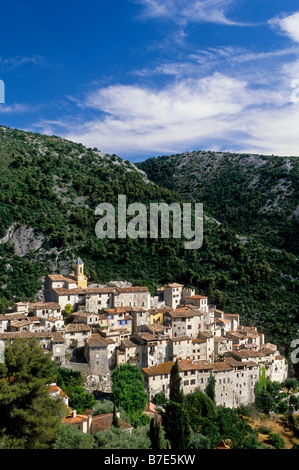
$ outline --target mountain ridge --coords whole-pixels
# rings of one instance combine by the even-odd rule
[[[195,196],[179,194],[178,187],[166,187],[173,183],[167,170],[163,188],[139,163],[135,165],[115,155],[110,155],[55,136],[49,136],[0,127],[0,308],[0,312],[11,302],[28,299],[35,299],[41,288],[44,276],[49,273],[67,272],[78,255],[84,260],[87,275],[90,282],[104,284],[112,279],[120,281],[125,279],[136,285],[147,285],[153,294],[157,287],[169,282],[179,282],[196,288],[198,293],[208,295],[211,303],[228,312],[241,314],[243,324],[254,324],[267,334],[267,338],[287,349],[291,340],[295,338],[298,323],[297,268],[297,256],[283,247],[264,243],[262,239],[245,233],[240,234],[226,222],[217,217],[213,210],[205,211],[203,247],[197,250],[185,250],[182,240],[172,238],[166,239],[98,239],[95,234],[96,217],[95,208],[100,202],[109,202],[115,205],[119,194],[126,194],[128,202],[142,202],[147,206],[152,202],[180,203],[193,201]]]

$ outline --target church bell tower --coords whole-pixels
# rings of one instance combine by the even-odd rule
[[[74,268],[75,276],[78,287],[85,288],[87,287],[87,278],[84,274],[84,265],[83,261],[79,258],[75,261]]]

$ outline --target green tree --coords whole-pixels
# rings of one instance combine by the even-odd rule
[[[112,396],[114,404],[119,408],[120,407],[126,412],[129,418],[134,418],[134,426],[138,425],[138,420],[142,421],[142,416],[147,400],[147,396],[144,389],[144,383],[143,376],[139,368],[130,364],[124,364],[114,370],[112,374],[112,380],[113,384],[112,389]]]
[[[262,390],[260,393],[256,394],[255,401],[255,405],[257,409],[268,415],[270,411],[274,411],[276,404],[275,400],[271,394],[266,390]]]
[[[191,435],[191,431],[189,423],[188,416],[184,408],[180,403],[172,402],[170,401],[166,406],[162,416],[162,422],[165,432],[165,437],[170,441],[172,449],[188,449]]]
[[[53,447],[57,430],[63,417],[67,413],[64,405],[60,399],[56,400],[50,397],[47,385],[53,382],[55,378],[55,367],[49,355],[44,353],[35,338],[27,340],[16,338],[12,344],[8,345],[5,351],[5,363],[1,370],[0,391],[0,428],[2,436],[1,448],[44,449]]]
[[[211,443],[208,437],[201,434],[192,432],[190,440],[190,448],[193,449],[210,449],[211,447]]]
[[[95,441],[93,437],[88,433],[84,433],[73,425],[66,423],[62,423],[57,432],[55,441],[54,445],[54,449],[92,449],[95,445]]]
[[[120,428],[120,423],[118,418],[115,404],[114,403],[113,411],[113,415],[112,426],[114,426],[116,428]]]
[[[216,407],[213,401],[203,392],[199,388],[193,393],[185,396],[184,407],[188,417],[190,425],[193,430],[196,434],[204,422],[205,419],[214,419],[216,416]]]
[[[181,389],[181,380],[182,380],[179,374],[179,368],[178,359],[176,359],[176,360],[170,371],[170,383],[169,398],[172,402],[179,403],[183,403],[184,397],[183,393]]]
[[[149,435],[151,442],[151,448],[154,450],[159,450],[161,447],[161,423],[156,421],[155,418],[152,418],[150,422],[150,428]]]
[[[215,403],[215,378],[211,370],[210,375],[210,379],[208,384],[206,388],[206,392],[210,399]]]
[[[69,404],[72,409],[76,409],[78,413],[84,413],[86,409],[92,409],[96,402],[94,395],[86,391],[84,387],[79,385],[74,385],[76,386],[71,386],[67,387],[67,393],[69,397]]]
[[[268,437],[267,442],[269,444],[273,447],[277,449],[281,449],[285,448],[285,443],[284,441],[279,434],[274,433],[270,433]]]
[[[218,407],[217,412],[216,423],[222,440],[230,439],[232,442],[232,448],[239,449],[244,448],[246,444],[246,440],[250,434],[253,434],[253,430],[251,427],[243,417],[238,415],[237,411],[233,409],[221,407]]]
[[[142,426],[132,430],[132,434],[125,432],[119,429],[112,427],[107,431],[100,431],[96,436],[96,448],[101,449],[135,449],[133,450],[142,449],[150,449],[151,443],[149,436],[149,426]]]

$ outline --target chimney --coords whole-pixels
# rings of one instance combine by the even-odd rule
[[[76,416],[76,410],[72,410],[72,417],[75,418]]]

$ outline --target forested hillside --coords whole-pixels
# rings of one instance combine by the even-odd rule
[[[93,213],[100,202],[117,203],[118,194],[126,194],[128,203],[177,202],[190,201],[194,194],[179,184],[180,178],[173,184],[175,164],[160,170],[158,180],[144,165],[140,165],[157,184],[148,182],[146,176],[132,164],[115,155],[105,155],[96,149],[90,149],[54,136],[41,135],[0,127],[0,308],[3,312],[9,302],[35,298],[36,294],[42,287],[43,276],[50,272],[70,272],[74,258],[80,256],[84,261],[89,282],[104,283],[114,280],[127,280],[135,284],[147,285],[154,294],[156,287],[168,282],[180,282],[196,288],[198,293],[208,295],[210,303],[228,312],[241,314],[243,324],[254,324],[267,334],[267,339],[288,348],[291,340],[296,338],[298,329],[297,260],[295,252],[287,249],[286,240],[280,241],[281,234],[272,244],[263,243],[258,224],[252,232],[243,230],[246,216],[230,216],[231,220],[225,220],[222,212],[214,210],[219,197],[216,193],[230,186],[216,179],[215,187],[211,180],[209,186],[212,197],[209,207],[208,189],[204,200],[201,193],[198,202],[204,202],[204,213],[226,223],[220,225],[212,219],[204,219],[204,244],[199,250],[186,250],[181,239],[98,239],[95,234],[95,227],[98,217]],[[223,195],[221,205],[223,212],[232,207]],[[291,172],[295,182],[298,174],[292,162]],[[189,189],[195,189],[197,179],[189,180]],[[240,218],[240,233],[247,236],[240,237],[237,222]],[[288,235],[290,242],[294,234],[290,228]],[[245,180],[238,194],[238,198],[246,185]],[[293,201],[294,195],[291,191],[289,200]]]
[[[154,158],[150,158],[136,165],[145,171],[150,179],[161,186],[176,190],[179,195],[204,203],[205,212],[223,223],[225,222],[241,235],[249,235],[266,245],[278,248],[282,248],[291,253],[298,253],[299,217],[299,159],[295,157],[283,157],[198,151],[176,155]]]

